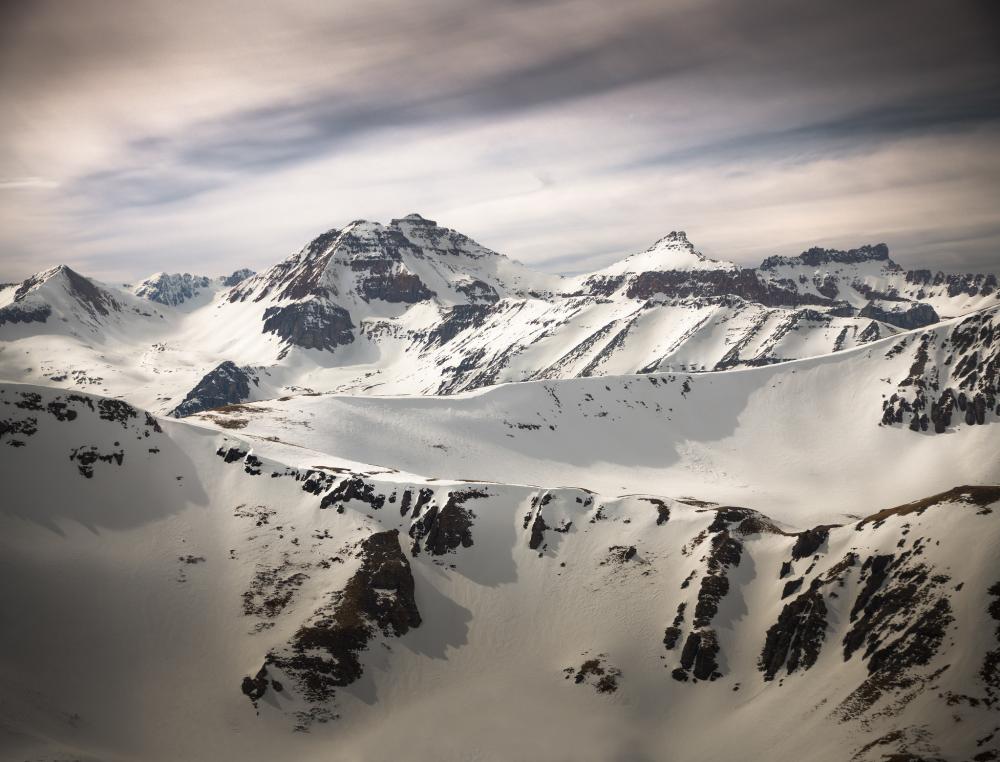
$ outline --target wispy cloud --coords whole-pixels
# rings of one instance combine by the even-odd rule
[[[104,277],[129,278],[149,270],[267,265],[323,229],[361,216],[388,218],[417,208],[514,256],[557,270],[580,270],[646,245],[665,230],[683,227],[717,255],[738,259],[812,243],[851,244],[884,237],[909,263],[999,269],[995,233],[1000,217],[988,201],[1000,192],[1000,65],[986,5],[939,6],[906,2],[818,4],[625,0],[612,6],[597,0],[445,0],[259,4],[214,0],[185,9],[147,0],[114,7],[94,0],[5,4],[0,28],[0,278],[22,275],[60,257]]]

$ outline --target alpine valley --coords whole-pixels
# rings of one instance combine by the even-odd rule
[[[708,258],[678,231],[600,271],[567,277],[538,273],[418,214],[382,223],[360,221],[325,233],[263,273],[157,274],[138,284],[105,284],[60,265],[0,290],[0,758],[14,760],[738,760],[999,760],[1000,742],[1000,295],[996,275],[905,270],[882,244],[769,257],[755,269]]]

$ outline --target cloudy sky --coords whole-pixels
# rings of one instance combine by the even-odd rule
[[[904,266],[1000,271],[1000,45],[996,2],[964,0],[841,0],[835,3],[727,0],[393,0],[295,2],[116,0],[3,0],[0,11],[0,280],[12,280],[59,262],[107,280],[133,279],[160,269],[213,274],[272,264],[324,230],[360,218],[384,220],[416,210],[542,270],[574,272],[601,266],[680,228],[709,255],[755,264],[769,253],[794,254],[814,244],[848,247],[884,240]]]

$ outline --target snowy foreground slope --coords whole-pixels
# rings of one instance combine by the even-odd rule
[[[985,423],[998,419],[1000,367],[1000,310],[994,309],[833,355],[748,370],[692,374],[653,374],[511,384],[445,397],[367,397],[340,395],[297,396],[229,407],[199,415],[198,420],[243,436],[264,452],[282,443],[421,474],[545,486],[574,485],[609,494],[644,492],[739,502],[797,527],[808,521],[845,521],[863,506],[916,499],[961,483],[987,483],[1000,477],[997,428]]]
[[[0,384],[0,547],[0,743],[3,758],[60,760],[293,759],[573,760],[856,759],[995,759],[1000,749],[1000,569],[1000,494],[995,425],[953,421],[944,434],[879,423],[885,411],[864,384],[905,364],[889,342],[826,359],[687,379],[662,375],[512,385],[442,400],[305,397],[222,411],[186,421],[154,418],[120,400],[17,384]],[[776,515],[765,509],[770,464],[796,461],[795,451],[816,447],[825,420],[829,439],[869,432],[874,442],[862,455],[774,488]],[[754,432],[728,454],[754,503],[714,498],[714,471],[672,483],[665,463],[684,441],[691,464],[744,429]],[[397,471],[406,447],[422,452],[412,466],[448,465],[435,453],[448,449],[457,471],[487,469],[492,480],[466,481],[440,471]],[[848,428],[836,428],[844,410],[825,373],[858,387]],[[789,429],[787,406],[806,388],[829,391]],[[820,496],[838,478],[872,486],[831,503]],[[382,428],[382,467],[355,462],[371,455],[364,431]],[[344,420],[359,443],[353,450],[334,422]],[[483,452],[464,455],[481,438]]]
[[[504,382],[659,372],[687,373],[761,366],[841,351],[1000,304],[995,274],[956,275],[901,268],[882,244],[849,250],[811,249],[795,257],[773,256],[754,269],[706,257],[680,232],[672,232],[648,248],[600,271],[568,278],[538,273],[418,214],[387,223],[361,221],[323,233],[298,252],[258,275],[243,270],[224,278],[160,273],[128,289],[97,283],[61,265],[0,289],[0,378],[123,396],[158,414],[186,415],[223,404],[312,391],[376,394],[450,394]]]

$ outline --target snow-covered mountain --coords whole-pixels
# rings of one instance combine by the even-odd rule
[[[818,760],[1000,760],[1000,522],[1000,304],[995,276],[904,272],[880,245],[769,258],[757,269],[710,259],[677,232],[601,271],[568,277],[540,274],[416,214],[384,224],[360,221],[326,233],[267,271],[219,278],[159,274],[132,288],[99,283],[61,266],[0,289],[0,689],[0,760],[415,760],[805,759]]]
[[[0,292],[0,335],[14,350],[0,355],[2,377],[38,384],[78,376],[101,379],[97,392],[125,395],[159,413],[177,409],[207,373],[224,361],[255,371],[260,380],[248,400],[307,390],[399,394],[448,394],[502,382],[671,371],[686,373],[765,365],[848,349],[1000,303],[994,275],[949,276],[921,271],[903,272],[882,244],[848,251],[811,249],[798,257],[770,257],[757,269],[706,258],[679,231],[603,270],[569,278],[537,273],[449,229],[414,214],[383,224],[362,221],[322,234],[296,254],[260,274],[235,273],[227,279],[159,274],[126,293],[73,275],[112,302],[153,319],[129,324],[128,333],[98,330],[105,315],[66,316],[61,305],[40,292],[26,305],[14,301],[47,273]],[[67,340],[78,318],[94,328],[88,336]],[[35,362],[22,363],[16,340],[29,341]],[[31,327],[13,325],[33,314]],[[59,313],[53,321],[44,320],[48,308]]]
[[[0,385],[0,474],[6,489],[0,520],[0,604],[18,614],[1,630],[0,745],[16,758],[245,759],[384,759],[398,755],[439,760],[658,758],[668,748],[673,759],[788,758],[882,760],[888,753],[923,759],[968,759],[996,749],[997,655],[1000,651],[995,547],[1000,535],[1000,467],[988,453],[996,426],[959,427],[952,441],[879,425],[869,378],[899,361],[865,349],[804,363],[680,378],[664,374],[512,385],[442,399],[309,397],[221,409],[210,429],[185,421],[158,420],[122,401],[42,387]],[[800,403],[832,376],[861,385],[856,414],[843,416],[846,388],[831,405],[802,411],[800,438],[767,430],[774,422],[768,389]],[[715,467],[735,468],[741,453],[747,458],[725,489],[771,512],[718,496]],[[717,445],[725,455],[685,481],[669,465],[680,453],[693,471]],[[827,502],[814,499],[847,472],[859,488]],[[819,460],[793,480],[768,466],[791,459],[802,470],[809,451]],[[825,463],[833,452],[848,453],[861,431],[876,440],[862,454]],[[414,465],[454,470],[417,473],[391,466],[408,450]],[[378,440],[380,466],[357,462]],[[718,408],[740,390],[745,408]],[[352,449],[338,428],[366,438]],[[825,429],[832,444],[813,449]],[[353,404],[368,424],[348,417]],[[933,494],[920,490],[956,480]],[[448,732],[425,732],[443,721]]]

